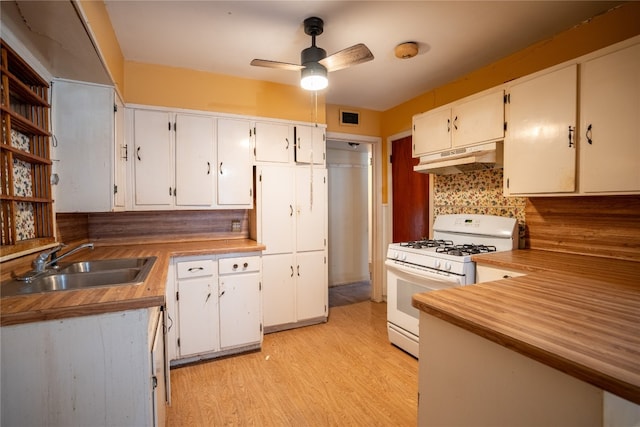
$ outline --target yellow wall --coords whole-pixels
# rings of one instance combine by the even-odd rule
[[[391,136],[411,129],[412,116],[467,96],[566,61],[640,34],[640,2],[630,2],[605,14],[597,16],[582,24],[547,40],[542,41],[449,83],[421,95],[382,113],[382,122],[381,134],[383,142],[383,153],[386,152],[386,139]],[[387,179],[387,164],[383,161],[383,203],[387,203],[388,198]]]
[[[266,117],[309,122],[325,123],[324,94],[318,94],[318,113],[316,118],[313,93],[294,86],[241,78],[182,68],[125,61],[125,79],[127,83],[125,97],[127,103],[141,104]]]
[[[124,58],[112,26],[105,6],[102,1],[95,1],[80,0],[80,6],[87,19],[107,66],[116,87],[122,97],[125,89],[124,66]]]
[[[378,111],[339,105],[326,104],[327,131],[369,136],[379,137],[381,132],[381,119],[382,113]],[[355,112],[360,114],[360,122],[358,126],[350,125],[342,125],[340,122],[340,110],[345,110],[351,112]]]

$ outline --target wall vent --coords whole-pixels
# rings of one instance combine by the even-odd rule
[[[340,110],[340,124],[342,125],[353,126],[358,126],[359,124],[359,112],[344,110]]]

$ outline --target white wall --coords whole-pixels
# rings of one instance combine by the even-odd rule
[[[354,150],[347,144],[343,142],[342,146],[335,144],[327,149],[328,186],[329,236],[329,286],[341,285],[369,279],[368,222],[368,205],[369,157],[366,144],[362,144]]]

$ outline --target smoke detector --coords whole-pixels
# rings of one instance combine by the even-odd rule
[[[403,42],[405,43],[398,44],[395,48],[395,57],[402,59],[409,59],[415,57],[418,53],[419,50],[417,42]]]

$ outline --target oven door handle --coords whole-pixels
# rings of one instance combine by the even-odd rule
[[[388,259],[384,262],[388,269],[391,269],[416,279],[420,283],[426,280],[432,280],[447,283],[461,284],[460,281],[461,277],[452,273],[448,275],[443,275],[423,269],[418,269],[406,266]],[[422,273],[416,273],[416,271],[420,271]],[[445,287],[452,287],[450,285]]]

